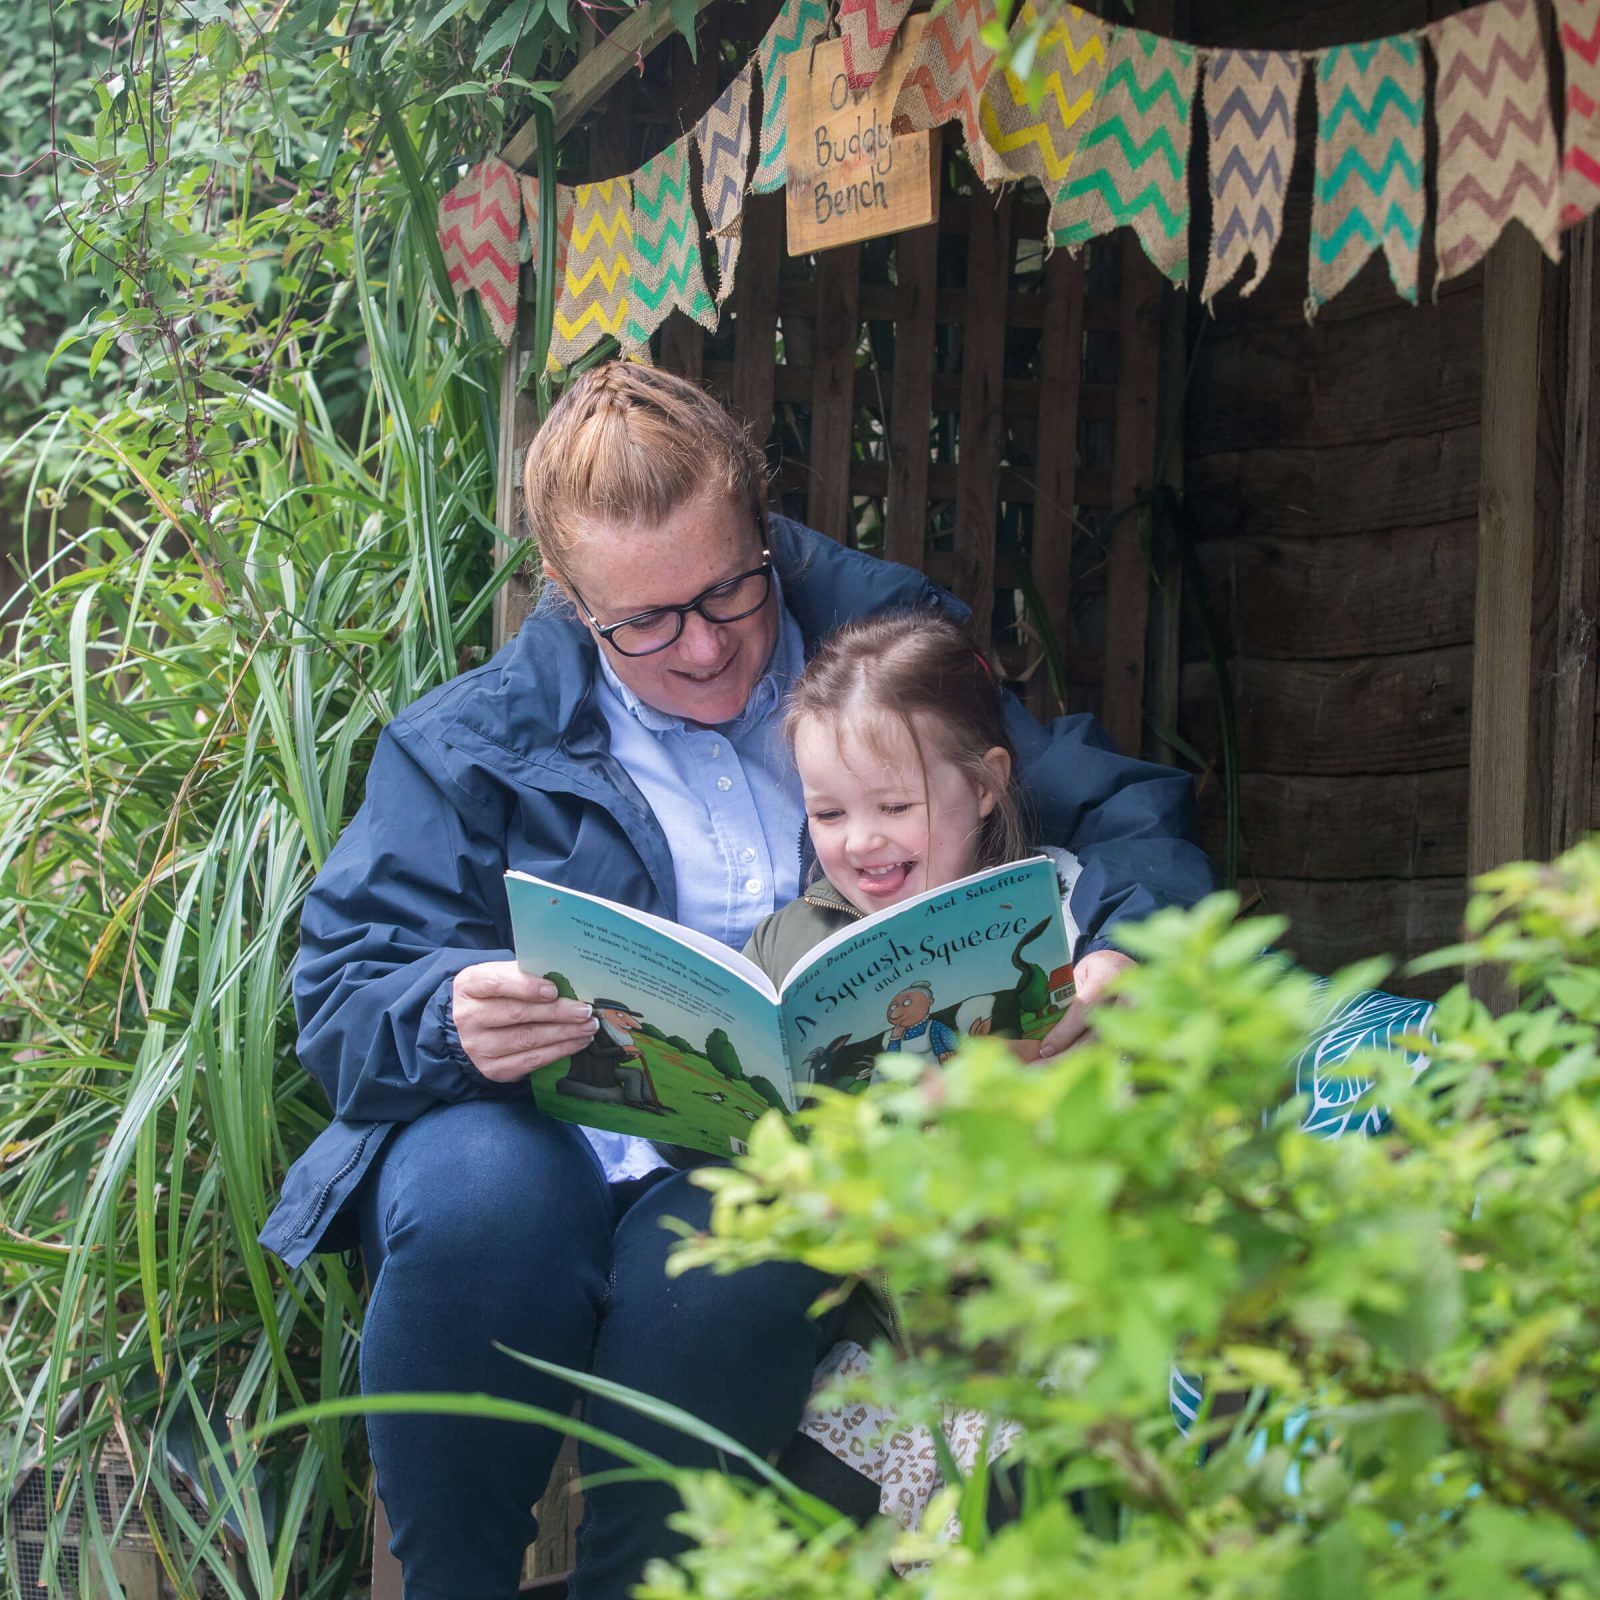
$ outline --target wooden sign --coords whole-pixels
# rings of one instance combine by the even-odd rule
[[[890,128],[892,106],[927,22],[926,15],[908,16],[873,86],[858,100],[850,94],[843,64],[841,39],[829,40],[793,56],[788,81],[790,101],[787,140],[787,230],[789,255],[801,255],[866,238],[919,227],[937,221],[939,206],[937,130],[894,136]]]

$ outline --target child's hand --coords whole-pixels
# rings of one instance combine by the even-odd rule
[[[1092,1019],[1086,1014],[1103,1000],[1106,987],[1120,971],[1135,964],[1132,958],[1118,951],[1104,949],[1087,954],[1074,964],[1073,972],[1076,994],[1066,1013],[1040,1043],[1040,1059],[1061,1053],[1082,1041],[1091,1031]]]

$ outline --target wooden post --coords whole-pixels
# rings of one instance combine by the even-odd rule
[[[519,312],[509,348],[502,357],[496,519],[499,537],[496,543],[496,561],[503,560],[517,541],[527,535],[523,517],[522,464],[527,448],[538,429],[538,412],[534,397],[521,387],[521,378],[531,357],[526,323],[532,312],[531,297],[519,293]],[[537,560],[531,556],[526,564],[495,596],[493,642],[496,649],[515,634],[538,600]]]
[[[1510,228],[1489,254],[1485,272],[1482,436],[1470,750],[1467,865],[1470,876],[1544,848],[1548,837],[1548,786],[1540,767],[1541,730],[1549,749],[1549,730],[1538,714],[1543,685],[1534,672],[1551,619],[1540,616],[1535,599],[1548,582],[1559,514],[1549,505],[1549,453],[1541,457],[1541,401],[1554,382],[1559,364],[1559,305],[1554,281],[1533,238],[1521,228]],[[1502,1008],[1512,997],[1498,972],[1472,973],[1475,991],[1490,1004]]]
[[[850,544],[850,468],[853,445],[855,357],[859,323],[859,244],[847,244],[823,252],[819,256],[809,464],[808,521],[813,528]]]

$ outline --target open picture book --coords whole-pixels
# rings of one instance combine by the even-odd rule
[[[1058,1019],[1072,997],[1070,949],[1055,867],[1040,855],[971,876],[854,922],[811,950],[777,987],[743,955],[689,928],[513,870],[506,874],[518,965],[555,983],[562,995],[592,1004],[601,1027],[585,1050],[536,1070],[529,1079],[538,1109],[558,1118],[725,1156],[743,1152],[750,1127],[769,1107],[792,1112],[811,1083],[853,1089],[871,1080],[883,1053],[944,1060],[964,1033],[1010,1038],[1025,1055]]]

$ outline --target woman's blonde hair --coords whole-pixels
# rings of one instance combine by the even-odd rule
[[[820,723],[837,734],[847,727],[871,746],[882,739],[885,724],[904,729],[920,756],[927,743],[978,786],[995,790],[993,769],[985,758],[993,747],[1004,749],[1011,757],[1011,779],[997,791],[995,805],[984,820],[973,870],[999,865],[1029,854],[1028,828],[1016,768],[1015,750],[1005,727],[1004,700],[996,675],[968,631],[942,612],[926,610],[851,621],[831,636],[805,668],[789,697],[782,728],[792,750],[801,727]]]
[[[562,575],[566,558],[587,527],[597,524],[660,522],[680,507],[701,498],[726,499],[748,508],[759,538],[765,539],[766,471],[764,458],[741,425],[713,398],[683,377],[634,363],[615,361],[588,370],[562,394],[528,449],[522,469],[526,516],[545,568]]]

